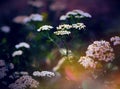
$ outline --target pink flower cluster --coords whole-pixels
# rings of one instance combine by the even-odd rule
[[[16,80],[15,83],[10,84],[9,87],[11,89],[20,89],[33,88],[37,88],[39,84],[39,82],[38,82],[31,77],[32,76],[26,75],[24,76],[23,76]]]
[[[86,68],[90,67],[91,68],[95,68],[98,62],[99,61],[103,61],[107,62],[112,61],[115,57],[115,55],[113,51],[113,48],[111,47],[109,42],[102,40],[100,41],[95,41],[90,45],[88,47],[86,52],[86,56],[81,57],[78,62]]]
[[[115,57],[114,53],[113,52],[113,48],[111,47],[109,42],[103,40],[101,41],[94,41],[93,44],[89,45],[87,51],[86,52],[86,56],[90,57],[94,59],[96,59],[100,61],[106,61],[104,62],[112,61]]]
[[[97,61],[96,63],[92,58],[85,56],[83,56],[83,58],[82,56],[78,62],[80,62],[80,64],[84,66],[86,68],[91,67],[92,68],[96,68]]]
[[[120,45],[120,37],[118,36],[114,36],[116,37],[111,37],[110,41],[114,43],[113,44],[114,46],[119,45]]]

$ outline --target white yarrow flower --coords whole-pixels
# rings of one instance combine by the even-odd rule
[[[43,25],[45,26],[41,26],[37,31],[44,31],[53,29],[53,27],[49,25]]]
[[[90,14],[85,12],[81,10],[73,10],[66,13],[66,14],[61,16],[60,19],[61,20],[66,20],[66,19],[71,17],[71,16],[78,19],[86,17],[89,18],[93,17],[90,15]]]
[[[110,41],[114,43],[113,44],[114,46],[119,45],[120,45],[120,37],[118,36],[114,36],[116,37],[111,37]]]
[[[32,21],[43,21],[43,16],[39,14],[31,14],[31,15],[23,19],[25,20],[22,22],[26,23]]]
[[[22,47],[29,48],[30,48],[30,45],[28,43],[24,42],[20,42],[19,44],[15,45],[15,48],[18,49]]]
[[[34,21],[42,21],[43,20],[43,16],[39,14],[32,14],[31,16],[30,14],[30,19]]]
[[[66,15],[62,15],[60,18],[60,20],[66,20],[67,16]]]
[[[55,73],[48,71],[44,71],[38,72],[40,71],[35,71],[34,73],[33,71],[33,76],[42,77],[54,77],[55,75]]]
[[[66,30],[57,30],[59,31],[55,31],[54,34],[57,35],[67,35],[71,34],[71,32]]]
[[[70,11],[66,13],[66,16],[74,15],[73,16],[78,14],[78,13],[71,11]]]
[[[16,50],[18,51],[14,51],[12,55],[12,57],[19,56],[23,54],[23,51],[21,50]]]
[[[67,55],[67,51],[68,51],[68,55],[73,53],[72,52],[71,50],[64,49],[66,48],[62,48],[59,50],[62,55]]]
[[[2,26],[1,29],[0,27],[1,31],[5,33],[9,33],[10,31],[10,27],[8,26]]]
[[[73,12],[75,12],[79,14],[84,17],[88,17],[91,18],[92,16],[88,13],[85,12],[81,10],[73,10]]]
[[[61,24],[63,25],[59,25],[57,28],[56,26],[57,30],[67,30],[72,28],[72,25],[66,24]]]
[[[79,29],[80,30],[85,28],[86,26],[85,27],[84,23],[75,23],[77,24],[72,24],[72,27],[76,29]]]
[[[21,71],[20,74],[23,75],[28,75],[28,72],[25,71]]]

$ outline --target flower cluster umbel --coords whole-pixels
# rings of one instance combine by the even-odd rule
[[[26,75],[24,76],[23,76],[16,80],[15,83],[10,84],[9,87],[11,89],[21,89],[32,88],[30,89],[34,88],[37,88],[39,84],[39,82],[38,82],[31,77],[32,76]]]
[[[115,60],[115,55],[113,51],[113,48],[111,47],[109,42],[102,40],[100,41],[95,41],[90,45],[88,47],[86,52],[86,56],[80,58],[79,63],[80,61],[80,65],[81,63],[85,68],[92,67],[90,68],[95,68],[95,67],[97,64],[97,62],[102,61],[106,62],[113,61],[114,58]]]
[[[38,72],[40,71],[35,71],[34,73],[33,71],[33,76],[44,77],[51,77],[55,76],[55,73],[48,71],[44,71]]]
[[[120,37],[118,36],[114,36],[116,37],[111,37],[110,41],[114,43],[113,44],[114,46],[119,45],[120,45]]]

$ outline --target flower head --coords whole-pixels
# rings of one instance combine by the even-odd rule
[[[31,77],[32,76],[26,75],[24,76],[23,76],[16,80],[15,83],[10,84],[9,87],[11,89],[21,89],[32,88],[30,89],[34,88],[37,88],[39,84],[39,82],[38,82]]]
[[[25,20],[22,22],[26,23],[32,21],[43,21],[43,16],[39,14],[31,14],[31,15],[23,19]]]
[[[75,12],[82,16],[83,17],[87,17],[91,18],[92,16],[88,13],[85,12],[81,10],[73,10],[73,12]]]
[[[2,26],[1,29],[0,27],[1,31],[5,33],[9,33],[10,31],[10,27],[8,26]]]
[[[72,28],[72,26],[68,24],[61,24],[63,25],[59,25],[57,28],[56,26],[57,30],[68,30]]]
[[[71,56],[72,52],[71,50],[64,49],[66,48],[62,48],[58,51],[63,55],[67,55],[67,52],[69,56],[70,54]]]
[[[60,19],[61,20],[66,20],[66,19],[71,17],[71,16],[78,19],[79,18],[85,18],[83,17],[91,18],[92,16],[88,13],[85,12],[81,10],[73,10],[66,13],[66,14],[61,16]]]
[[[49,25],[45,25],[41,27],[36,31],[44,31],[53,29],[53,27]]]
[[[23,51],[21,50],[17,50],[19,51],[14,51],[12,54],[13,57],[22,55],[23,53]]]
[[[58,30],[53,33],[56,35],[68,35],[72,32],[68,31],[68,30],[72,28],[72,26],[68,24],[64,24],[62,25],[58,25],[60,26],[56,27],[57,29]]]
[[[71,34],[71,32],[66,30],[57,30],[59,31],[55,31],[54,34],[57,35],[67,35]]]
[[[60,18],[60,20],[66,20],[67,16],[66,15],[62,15]]]
[[[66,14],[68,17],[72,15],[73,16],[77,15],[78,13],[71,11],[67,12]]]
[[[28,72],[25,71],[21,71],[20,74],[23,75],[28,75]]]
[[[80,30],[85,28],[86,26],[85,27],[84,23],[75,23],[77,24],[72,24],[72,27],[76,29],[79,29]]]
[[[90,68],[88,67],[92,68],[95,68],[97,63],[98,62],[95,62],[92,58],[85,56],[84,56],[80,58],[78,62],[86,68]]]
[[[15,48],[18,49],[22,47],[29,48],[30,48],[30,45],[28,43],[24,42],[20,42],[19,44],[15,45]]]
[[[56,75],[52,72],[48,71],[44,71],[38,72],[40,71],[35,71],[34,73],[33,71],[33,76],[44,77],[52,77]]]
[[[113,52],[113,48],[111,47],[109,42],[105,41],[101,40],[103,41],[94,41],[93,44],[89,45],[87,51],[86,52],[86,56],[90,57],[94,59],[96,59],[102,61],[109,62],[107,61],[112,61],[115,57],[115,56]]]
[[[114,46],[119,45],[120,45],[120,37],[118,36],[114,36],[116,37],[111,37],[110,41],[114,43],[113,44]]]

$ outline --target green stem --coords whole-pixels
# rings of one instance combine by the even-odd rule
[[[63,40],[63,36],[61,40],[62,41],[64,46],[66,49],[66,55],[68,59],[68,50],[67,43]]]
[[[47,33],[48,37],[48,39],[56,45],[59,50],[60,50],[60,48],[58,44],[50,37],[49,33]]]
[[[72,16],[71,16],[71,24],[74,24],[72,23],[76,24],[75,23],[74,17]]]

